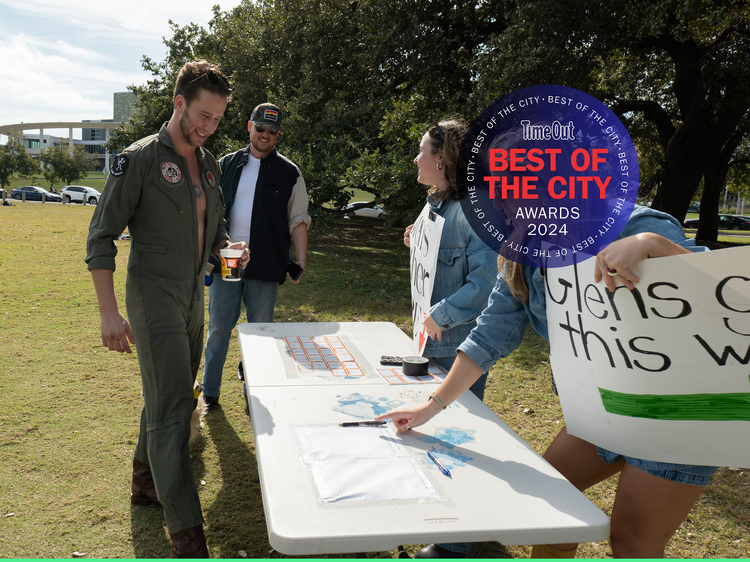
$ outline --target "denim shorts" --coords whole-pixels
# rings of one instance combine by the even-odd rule
[[[707,486],[710,482],[710,477],[717,469],[717,467],[709,466],[678,464],[644,460],[617,454],[597,446],[596,449],[602,461],[611,464],[617,463],[620,459],[625,459],[626,463],[649,474],[675,482],[696,486]]]

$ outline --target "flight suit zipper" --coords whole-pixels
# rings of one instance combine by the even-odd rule
[[[193,228],[193,252],[192,250],[193,260],[198,254],[199,247],[198,234],[198,229],[197,204],[195,196],[193,193],[194,188],[193,179],[186,159],[180,155],[179,157],[184,165],[186,172],[186,176],[189,181],[186,181],[187,187],[190,191],[191,197],[192,222]],[[190,303],[187,314],[186,323],[189,324],[192,318],[193,309],[197,298],[197,292],[199,288],[198,280],[200,276],[196,272],[202,263],[202,259],[198,259],[198,267],[194,267],[193,290]],[[199,172],[199,176],[198,181],[202,182],[201,165],[202,161],[196,152],[196,156]],[[183,210],[178,207],[181,213],[184,214]]]

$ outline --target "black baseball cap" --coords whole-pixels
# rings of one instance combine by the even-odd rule
[[[264,103],[255,107],[251,115],[250,121],[256,124],[263,125],[274,125],[281,129],[282,113],[279,107],[270,103]]]

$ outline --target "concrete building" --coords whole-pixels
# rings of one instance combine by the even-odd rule
[[[98,170],[105,170],[109,168],[110,154],[106,152],[104,145],[109,137],[109,131],[120,126],[121,123],[127,123],[132,115],[136,99],[135,95],[131,92],[118,92],[113,94],[114,99],[113,108],[113,119],[93,120],[84,120],[80,122],[60,122],[26,123],[0,125],[0,134],[21,138],[28,154],[37,159],[41,150],[48,147],[61,144],[68,144],[72,150],[75,145],[84,145],[87,152],[97,155],[100,162]],[[44,129],[65,129],[69,131],[68,137],[57,137],[44,133]],[[73,129],[81,129],[81,139],[73,139]]]
[[[117,122],[128,122],[132,116],[137,98],[133,92],[128,91],[126,92],[118,92],[114,93],[113,108],[113,120]]]

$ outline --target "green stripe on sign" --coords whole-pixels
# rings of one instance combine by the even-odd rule
[[[699,394],[679,395],[627,394],[599,388],[599,391],[605,410],[610,413],[629,417],[668,420],[715,421],[750,421],[750,393]]]

